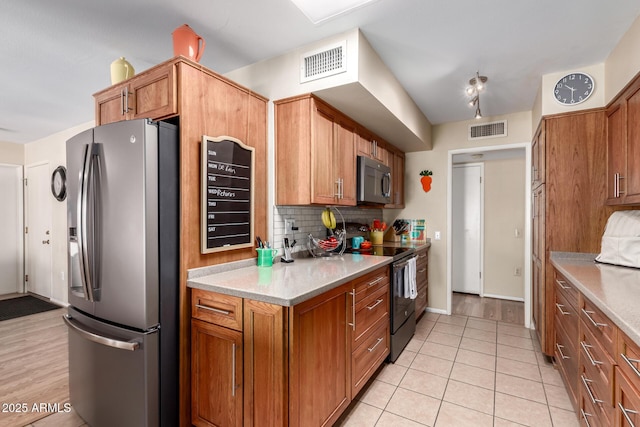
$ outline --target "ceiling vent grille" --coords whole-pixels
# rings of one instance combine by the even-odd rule
[[[341,73],[346,71],[346,40],[329,47],[325,47],[319,50],[308,52],[302,55],[300,69],[301,67],[300,82],[303,83]]]
[[[468,140],[486,139],[487,138],[503,137],[507,136],[507,120],[502,120],[504,121],[499,121],[481,124],[479,125],[470,125],[469,128]]]

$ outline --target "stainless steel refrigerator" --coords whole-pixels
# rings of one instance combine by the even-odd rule
[[[178,321],[179,252],[179,171],[178,129],[175,125],[142,119],[97,126],[67,140],[69,288],[69,309],[64,319],[69,328],[69,384],[71,405],[90,426],[178,426]]]

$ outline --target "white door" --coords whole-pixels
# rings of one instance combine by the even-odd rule
[[[0,248],[0,295],[19,292],[23,292],[23,238],[22,225],[23,227],[22,166],[16,165],[0,165],[0,193],[4,199],[0,206],[0,239],[1,243]]]
[[[482,257],[482,241],[481,237],[482,223],[482,184],[483,164],[478,164],[453,165],[452,193],[452,291],[482,295],[481,287]]]
[[[27,290],[36,294],[49,298],[51,297],[52,279],[51,223],[52,209],[51,203],[53,196],[50,189],[50,177],[49,164],[26,166],[26,225],[27,230],[26,239],[26,258]]]

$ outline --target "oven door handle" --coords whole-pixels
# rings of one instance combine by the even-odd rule
[[[398,269],[404,268],[408,264],[409,260],[418,258],[417,257],[417,256],[418,255],[410,257],[408,260],[405,261],[401,261],[393,264],[392,265],[394,271]]]

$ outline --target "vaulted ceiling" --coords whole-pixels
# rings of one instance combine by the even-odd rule
[[[288,0],[93,0],[4,0],[0,6],[0,112],[0,141],[26,143],[94,119],[94,107],[92,94],[110,85],[110,62],[123,55],[139,72],[173,57],[171,31],[184,23],[189,24],[208,43],[200,63],[222,74],[246,65],[279,55],[306,44],[358,27],[429,120],[435,124],[473,118],[473,112],[465,102],[464,87],[477,70],[489,77],[489,87],[482,99],[482,111],[486,116],[531,110],[542,74],[574,69],[603,62],[640,13],[640,2],[633,0],[380,0],[315,26]]]

